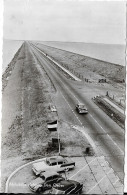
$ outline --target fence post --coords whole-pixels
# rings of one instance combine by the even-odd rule
[[[108,91],[106,92],[106,96],[109,96]]]

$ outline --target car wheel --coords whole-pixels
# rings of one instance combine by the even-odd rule
[[[41,187],[39,187],[37,191],[37,193],[41,193],[43,191]]]
[[[69,168],[66,168],[65,171],[68,172],[69,170]]]

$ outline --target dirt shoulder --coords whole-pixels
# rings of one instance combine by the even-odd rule
[[[5,186],[6,181],[9,176],[15,169],[24,164],[35,159],[42,158],[46,156],[54,155],[58,155],[58,149],[53,149],[49,148],[48,143],[53,137],[57,137],[57,132],[50,132],[47,128],[47,121],[53,120],[58,118],[57,113],[51,111],[49,106],[53,105],[52,96],[56,91],[50,80],[45,72],[33,55],[27,44],[24,44],[19,53],[15,65],[7,83],[6,87],[3,92],[3,107],[2,114],[3,112],[2,123],[2,185],[1,192],[4,192]],[[58,130],[60,131],[60,136],[61,142],[63,146],[61,149],[61,153],[66,156],[83,156],[87,146],[90,146],[87,140],[78,132],[73,129],[71,125],[60,119],[59,124]]]
[[[61,65],[66,66],[69,70],[74,69],[72,70],[76,72],[75,73],[81,74],[84,78],[88,79],[92,82],[98,81],[98,79],[106,78],[118,82],[125,82],[125,67],[118,65],[106,62],[85,56],[77,54],[63,50],[55,48],[41,44],[37,43],[36,45],[46,53],[50,56],[57,60]]]
[[[24,53],[23,50],[23,46],[21,50],[20,49],[19,57],[18,57],[16,62],[11,62],[11,64],[15,64],[11,73],[8,80],[7,85],[3,92],[2,99],[2,133],[1,131],[2,140],[1,147],[2,149],[1,154],[2,152],[1,160],[2,158],[1,167],[1,171],[2,179],[1,184],[2,188],[1,189],[3,193],[4,189],[5,182],[7,178],[14,168],[15,168],[20,165],[21,165],[21,158],[23,158],[19,156],[20,151],[21,139],[21,88],[21,76],[23,60],[18,58],[23,57]],[[8,71],[10,71],[11,67],[10,67],[6,70],[6,74],[8,75]]]

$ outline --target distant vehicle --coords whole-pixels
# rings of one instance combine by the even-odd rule
[[[80,103],[76,105],[76,111],[77,109],[78,113],[83,113],[81,114],[85,113],[88,113],[88,111],[85,105],[85,104]]]
[[[50,108],[52,112],[57,112],[56,107],[54,105],[50,105]]]
[[[70,160],[71,159],[66,159],[61,156],[55,156],[51,157],[45,158],[47,159],[40,162],[35,163],[32,165],[32,169],[35,174],[38,175],[42,172],[49,171],[51,171],[49,170],[58,172],[63,171],[68,171],[70,169],[74,168],[75,164],[76,163]]]
[[[41,176],[32,181],[29,185],[30,190],[34,192],[42,192],[48,189],[51,189],[53,185],[54,184],[62,180],[63,180],[65,179],[56,172],[49,171],[51,172],[44,172],[44,173],[40,175]]]
[[[54,185],[53,186],[51,192],[50,190],[50,194],[81,194],[83,186],[84,185],[79,183],[79,182],[72,180],[65,180],[61,181],[57,183]]]

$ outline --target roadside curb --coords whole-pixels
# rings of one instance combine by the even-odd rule
[[[40,52],[45,56],[51,61],[54,63],[64,71],[68,74],[74,79],[77,81],[81,81],[81,79],[80,79],[76,76],[70,72],[70,71],[63,67],[57,62],[49,56],[42,51],[36,46],[35,47],[32,43],[33,48],[34,46],[38,51],[39,49],[39,53]]]
[[[46,159],[47,158],[44,158],[36,160],[30,162],[23,165],[18,168],[13,172],[11,174],[8,178],[6,182],[5,191],[5,193],[8,193],[8,188],[10,180],[18,171],[31,164],[35,162],[38,162]]]

